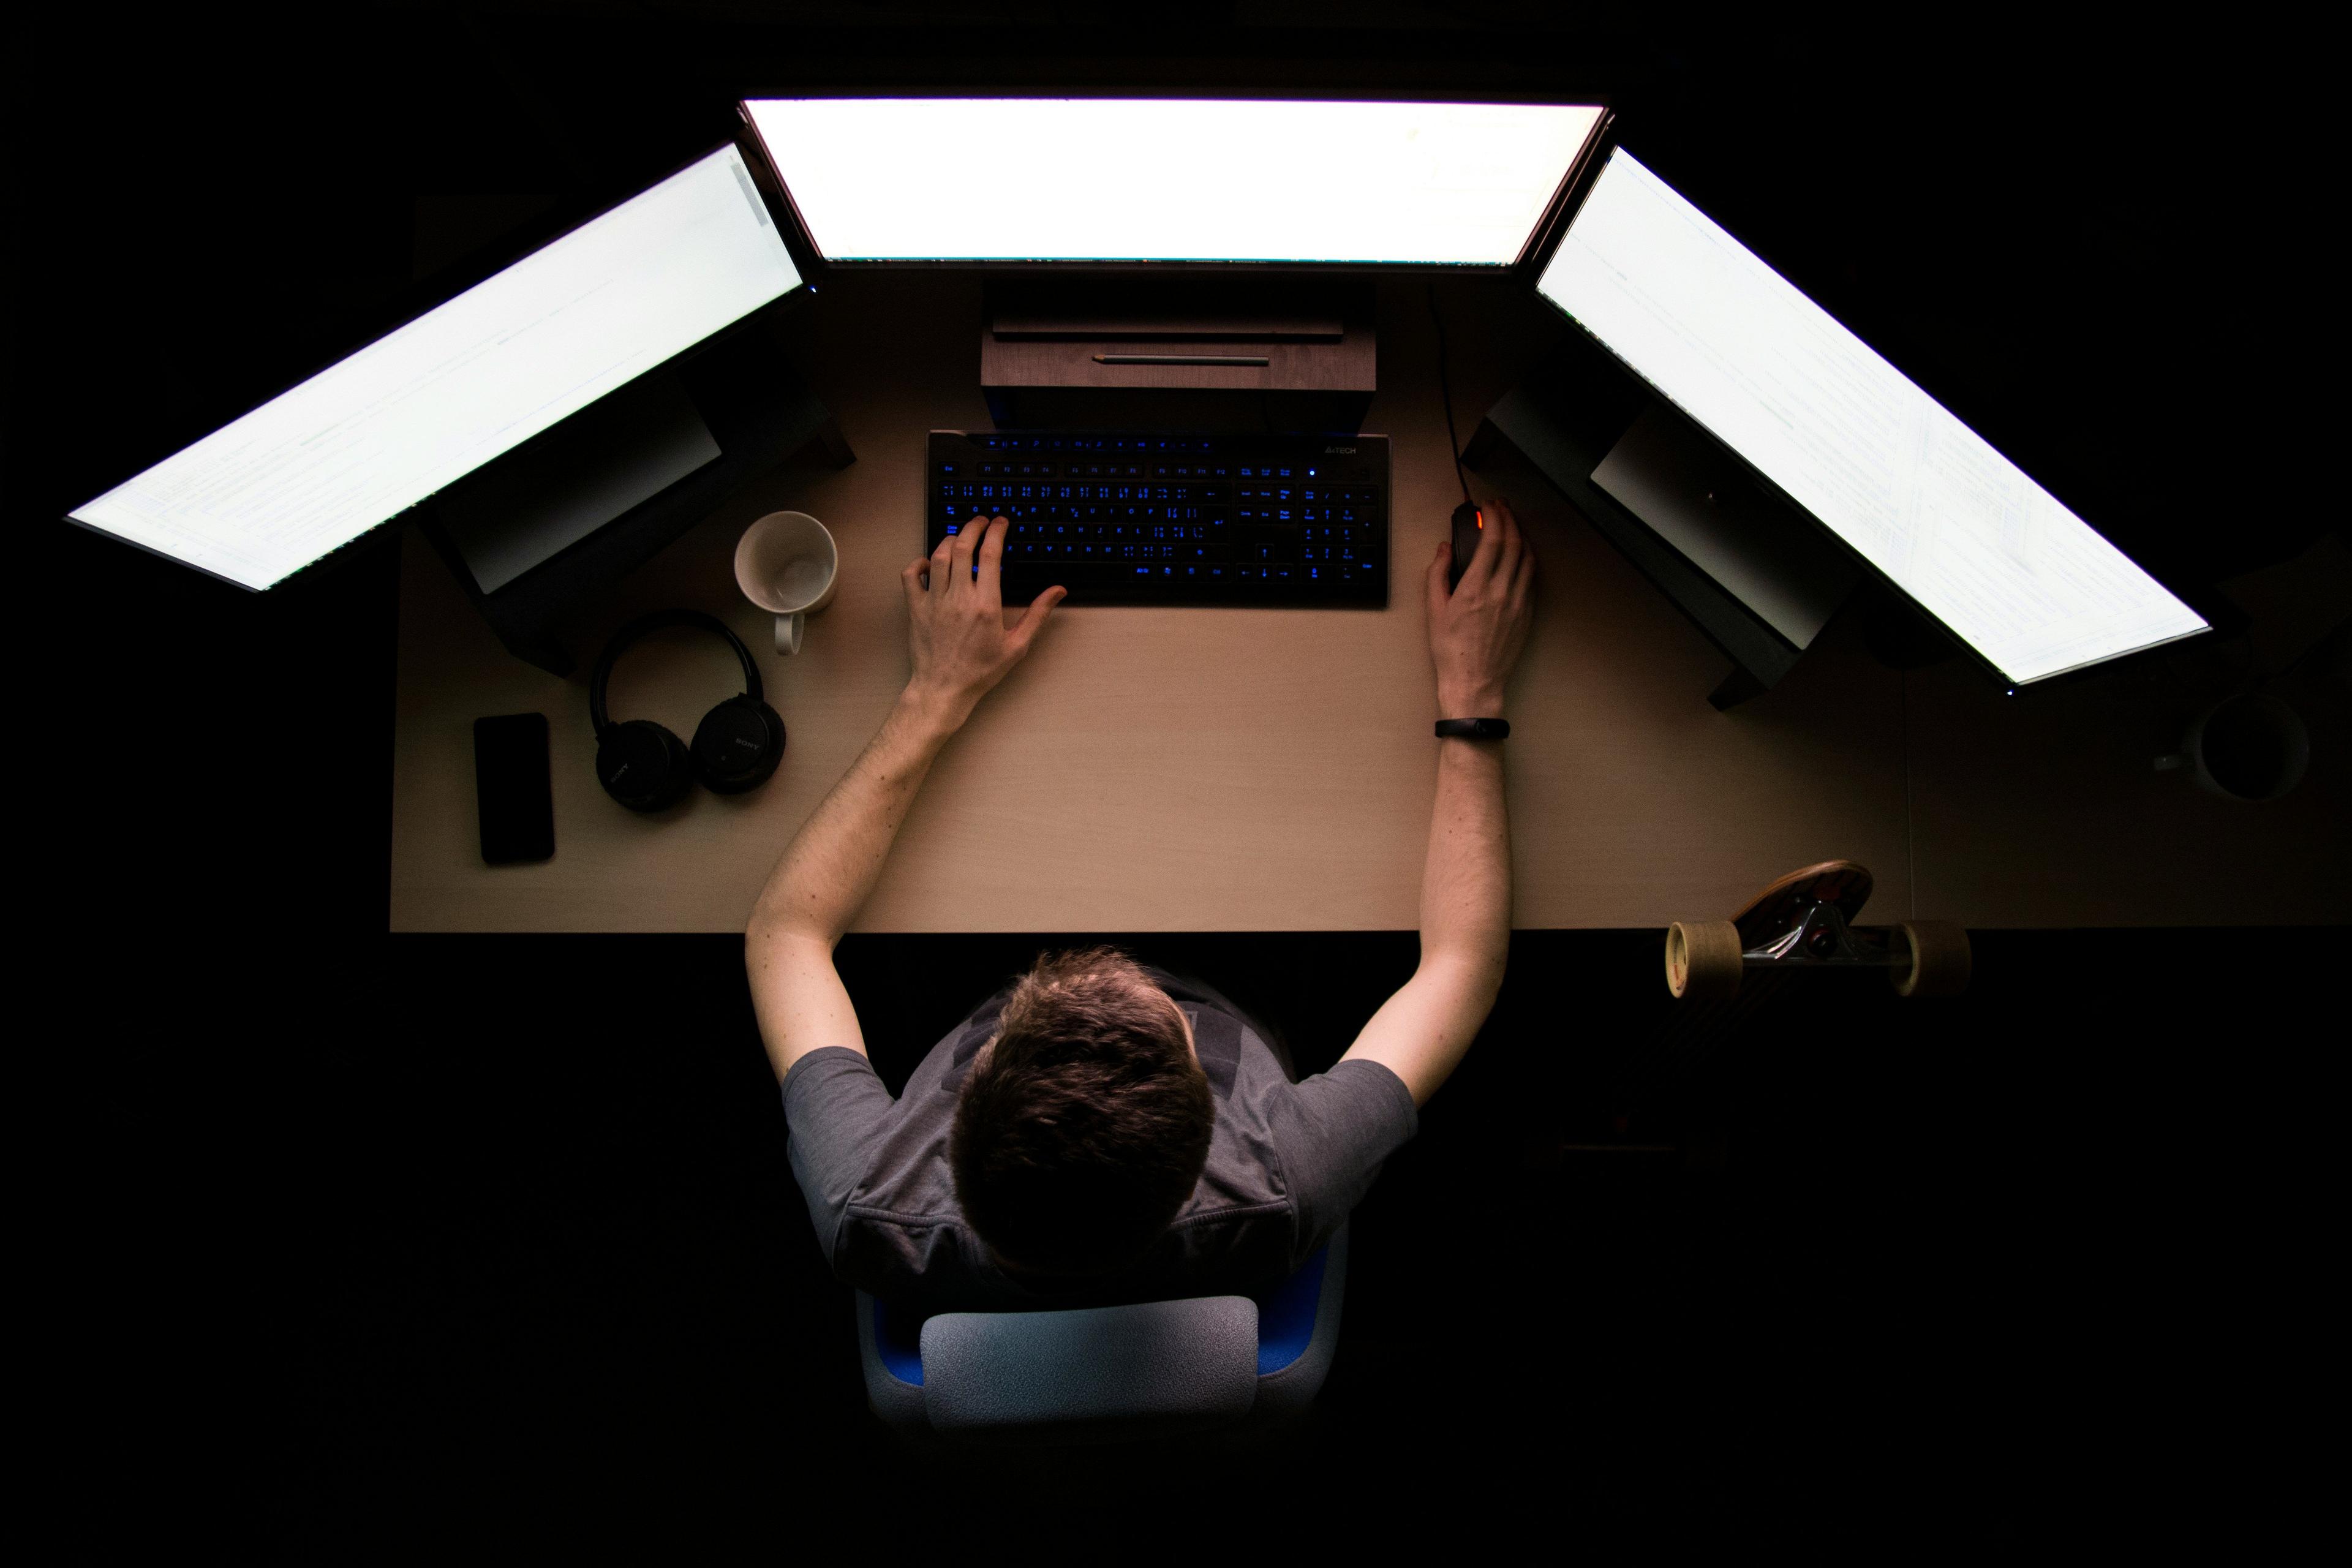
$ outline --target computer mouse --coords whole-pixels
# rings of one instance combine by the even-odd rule
[[[1449,568],[1449,591],[1457,586],[1477,546],[1483,529],[1483,512],[1471,502],[1466,500],[1454,509],[1452,514],[1452,556]]]

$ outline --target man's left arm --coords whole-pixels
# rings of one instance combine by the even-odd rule
[[[1003,623],[1000,573],[1007,521],[1000,517],[983,527],[979,519],[901,571],[909,610],[913,674],[877,735],[789,843],[755,904],[746,932],[747,972],[760,1031],[779,1081],[803,1055],[827,1046],[865,1053],[862,1031],[833,962],[833,950],[872,891],[900,826],[939,752],[983,698],[1026,653],[1066,590],[1049,587],[1010,627]]]

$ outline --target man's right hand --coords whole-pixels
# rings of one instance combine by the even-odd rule
[[[1434,668],[1440,718],[1502,717],[1504,686],[1527,641],[1532,620],[1532,584],[1536,563],[1507,504],[1496,500],[1482,504],[1489,524],[1482,530],[1476,550],[1458,584],[1448,591],[1451,541],[1442,541],[1424,578],[1430,651]]]
[[[1042,592],[1015,624],[1004,625],[1000,578],[1008,520],[974,518],[927,555],[909,563],[901,573],[910,614],[909,640],[913,668],[908,694],[950,722],[960,724],[982,698],[1027,654],[1053,608],[1067,595],[1058,584]]]

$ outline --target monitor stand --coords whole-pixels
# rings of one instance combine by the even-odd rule
[[[1775,686],[1863,580],[1861,570],[1810,521],[1762,489],[1735,458],[1590,344],[1576,339],[1560,356],[1510,393],[1486,415],[1463,454],[1465,466],[1484,472],[1510,448],[1576,508],[1731,659],[1735,667],[1708,699],[1724,710]]]
[[[440,520],[481,592],[492,594],[721,455],[718,442],[674,374],[663,373],[629,385],[543,434],[480,474],[478,482],[453,487],[438,506]]]
[[[981,333],[981,379],[992,418],[999,428],[1263,430],[1354,434],[1360,429],[1378,380],[1373,293],[1357,279],[1195,279],[1085,274],[1043,279],[1005,279],[988,291]]]
[[[1803,651],[1860,583],[1860,571],[1811,525],[1766,491],[1718,443],[1668,406],[1654,403],[1636,419],[1590,475],[1592,481],[1796,650]]]
[[[830,412],[793,371],[772,319],[750,325],[617,391],[414,509],[415,520],[509,652],[555,675],[567,678],[579,666],[575,631],[614,585],[717,509],[738,486],[813,444],[835,468],[855,459]]]

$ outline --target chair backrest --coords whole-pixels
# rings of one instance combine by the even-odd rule
[[[926,1414],[932,1428],[950,1437],[986,1441],[1069,1441],[1163,1435],[1236,1422],[1249,1413],[1255,1397],[1257,1330],[1255,1303],[1244,1297],[1226,1296],[1082,1310],[1003,1313],[944,1313],[929,1318],[920,1331]]]
[[[885,1420],[908,1436],[940,1436],[957,1443],[1056,1444],[1139,1438],[1275,1418],[1304,1409],[1320,1388],[1334,1350],[1344,1289],[1347,1233],[1345,1226],[1286,1282],[1259,1297],[1221,1296],[1104,1308],[1024,1312],[915,1314],[857,1294],[859,1341],[870,1404]]]

